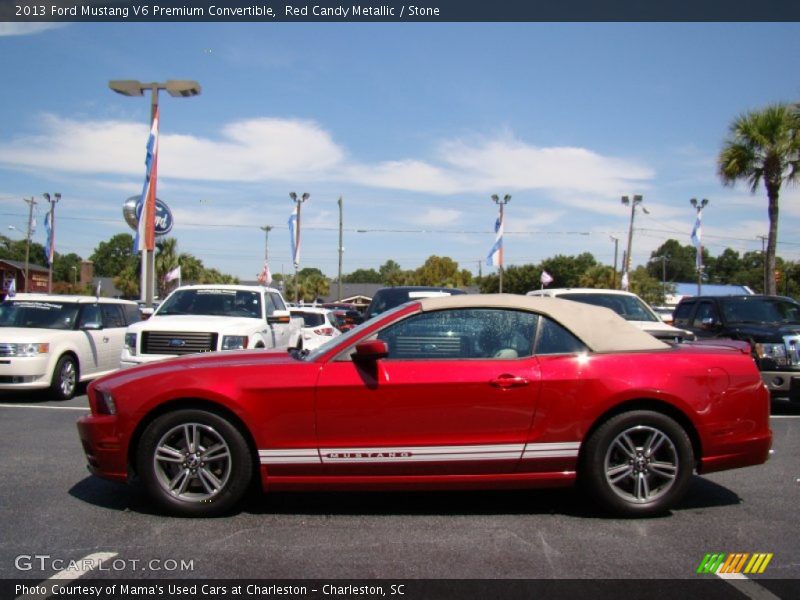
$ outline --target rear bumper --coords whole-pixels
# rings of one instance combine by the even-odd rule
[[[703,457],[697,467],[699,473],[707,473],[762,464],[767,461],[772,444],[772,432],[768,432],[733,443],[727,444],[713,455]]]
[[[128,481],[128,468],[125,447],[119,433],[116,416],[99,416],[89,415],[78,420],[77,428],[86,457],[89,470],[95,475],[117,481]]]

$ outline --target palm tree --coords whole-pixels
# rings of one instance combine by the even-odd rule
[[[159,284],[162,300],[166,295],[168,283],[165,276],[179,264],[177,253],[177,240],[171,237],[160,239],[156,241],[157,251],[155,258],[155,268],[156,280]]]
[[[724,184],[731,186],[740,180],[745,180],[754,194],[762,180],[767,193],[768,203],[769,231],[766,252],[766,294],[774,295],[776,291],[775,266],[779,215],[779,196],[783,182],[792,183],[798,181],[800,168],[800,116],[797,105],[776,104],[762,110],[749,112],[736,118],[730,127],[729,136],[724,142],[718,158],[718,173]]]

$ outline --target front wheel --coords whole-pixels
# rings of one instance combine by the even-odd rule
[[[76,360],[68,354],[60,357],[56,364],[51,380],[50,391],[58,400],[68,400],[73,397],[76,391],[78,383],[78,370]]]
[[[252,456],[242,433],[226,419],[214,413],[198,409],[184,409],[162,415],[150,424],[142,435],[137,454],[137,468],[145,487],[152,498],[168,512],[182,516],[214,516],[230,510],[240,501],[250,484],[253,468]]]
[[[665,512],[679,500],[685,492],[694,469],[694,457],[691,442],[685,431],[677,422],[663,414],[651,411],[640,410],[623,413],[611,418],[597,429],[588,440],[584,449],[581,476],[588,489],[605,509],[622,516],[647,516]]]

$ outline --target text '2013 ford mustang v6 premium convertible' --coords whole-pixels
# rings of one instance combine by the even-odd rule
[[[620,515],[641,516],[664,512],[680,500],[692,475],[765,463],[771,444],[768,394],[746,346],[667,344],[630,325],[608,309],[555,299],[502,295],[460,295],[415,300],[387,312],[309,353],[262,351],[208,353],[147,364],[101,378],[88,387],[92,413],[77,424],[92,473],[121,482],[138,476],[153,500],[169,512],[181,515],[211,516],[233,509],[256,480],[266,490],[358,490],[522,488],[568,486],[578,482],[604,509]]]

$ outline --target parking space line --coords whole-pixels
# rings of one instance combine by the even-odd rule
[[[15,600],[43,600],[50,597],[54,594],[54,583],[67,582],[77,579],[90,572],[104,561],[115,557],[119,553],[113,552],[98,552],[86,556],[86,557],[70,563],[70,568],[62,570],[40,584],[36,587],[44,587],[46,593],[42,594],[31,594],[18,596]]]
[[[90,407],[59,406],[41,405],[8,404],[0,404],[0,408],[32,408],[45,409],[68,410],[74,410],[91,411]]]
[[[738,591],[752,600],[780,600],[780,598],[754,581],[748,578],[744,574],[738,573],[717,573],[717,576],[724,580],[732,586]]]
[[[773,415],[769,418],[776,419],[800,419],[800,415]]]

